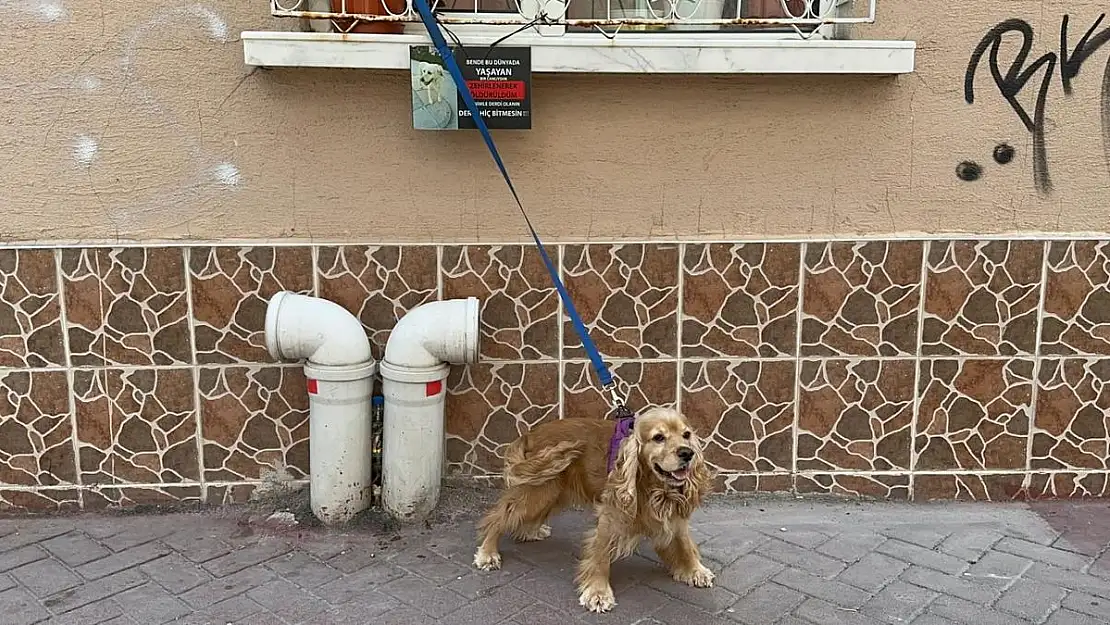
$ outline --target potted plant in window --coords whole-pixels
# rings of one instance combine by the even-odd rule
[[[408,6],[406,0],[330,0],[331,11],[336,13],[345,12],[349,14],[374,15],[398,15],[404,13]],[[349,20],[335,20],[337,28],[343,32],[354,33],[381,33],[398,34],[404,32],[404,23],[398,21],[392,22]]]

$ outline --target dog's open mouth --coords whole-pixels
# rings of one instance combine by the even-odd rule
[[[664,471],[658,464],[654,464],[655,471],[667,482],[674,485],[680,485],[684,484],[689,474],[689,470],[687,466],[673,471]]]

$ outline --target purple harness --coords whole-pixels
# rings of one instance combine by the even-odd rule
[[[615,429],[610,441],[608,456],[608,472],[611,472],[621,444],[633,431],[635,416],[618,417]]]

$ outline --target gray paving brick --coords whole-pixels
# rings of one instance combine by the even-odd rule
[[[715,615],[677,601],[672,601],[666,603],[650,614],[651,619],[666,625],[691,625],[695,623],[699,625],[736,625],[735,621],[727,619],[724,615]],[[635,619],[629,619],[627,615],[618,615],[615,611],[599,619],[593,615],[583,615],[579,622],[591,624],[611,623],[612,625],[636,623]],[[627,609],[635,604],[626,604]],[[618,597],[618,610],[620,605]]]
[[[726,610],[725,615],[729,618],[750,625],[763,625],[774,622],[788,614],[803,601],[807,598],[805,594],[772,582],[768,582],[757,587],[734,604],[731,608]]]
[[[201,526],[177,532],[162,537],[160,542],[170,547],[187,559],[194,562],[201,563],[224,555],[230,552],[231,548],[226,542],[215,536],[212,528]]]
[[[42,559],[48,557],[48,553],[36,544],[32,544],[1,553],[0,554],[0,572],[11,570]]]
[[[972,529],[956,531],[938,545],[937,549],[942,552],[969,562],[975,562],[1004,537],[1001,533],[991,529],[972,528]]]
[[[297,625],[365,625],[369,623],[388,623],[383,619],[379,621],[377,617],[387,613],[402,609],[418,612],[409,606],[403,604],[374,590],[369,590],[355,600],[336,606],[326,606],[324,611],[304,621]],[[431,619],[420,613],[422,617]]]
[[[1068,595],[1062,603],[1063,607],[1073,611],[1085,614],[1094,617],[1102,619],[1104,623],[1110,622],[1110,600],[1080,592],[1076,592]]]
[[[829,541],[831,537],[829,534],[808,529],[796,529],[787,527],[776,530],[762,530],[764,534],[772,538],[780,540],[808,549],[812,550]]]
[[[887,585],[901,574],[908,568],[909,564],[895,558],[877,553],[870,553],[861,558],[857,563],[850,566],[835,579],[867,591],[876,592]]]
[[[0,592],[16,586],[17,584],[15,580],[11,575],[7,574],[0,574]]]
[[[342,577],[318,587],[313,593],[333,604],[339,604],[354,600],[368,588],[379,588],[385,584],[404,575],[403,571],[383,562],[377,566],[364,568],[355,573]]]
[[[192,562],[175,552],[143,564],[138,568],[151,579],[166,589],[179,594],[211,580],[212,576]]]
[[[769,540],[766,536],[754,531],[746,529],[738,529],[720,534],[700,545],[699,549],[703,557],[725,565],[731,564],[741,557],[750,553],[760,545]]]
[[[70,532],[39,543],[56,558],[70,567],[78,566],[97,559],[110,555],[110,551],[80,532]]]
[[[920,616],[911,623],[911,625],[960,625],[949,620],[936,615],[926,613]]]
[[[938,596],[936,592],[913,585],[898,581],[894,581],[880,591],[860,608],[860,612],[881,622],[893,625],[898,625],[912,621],[914,617],[922,613],[930,602]]]
[[[913,525],[900,525],[885,529],[882,533],[886,536],[930,550],[934,549],[949,537],[950,533],[936,528]],[[922,513],[928,513],[923,508]]]
[[[285,541],[275,540],[264,540],[233,551],[224,555],[205,562],[202,567],[216,577],[223,577],[265,562],[289,552],[291,548]]]
[[[467,600],[457,593],[445,588],[440,587],[428,581],[413,575],[408,575],[384,584],[381,588],[382,592],[422,611],[427,614],[436,618],[441,618],[466,604]]]
[[[96,625],[110,621],[123,615],[122,608],[111,598],[105,598],[72,611],[54,617],[49,620],[50,625]]]
[[[263,611],[265,608],[244,594],[239,594],[212,604],[199,613],[206,621],[214,624],[223,623],[237,623],[241,620]]]
[[[1015,625],[1015,617],[1009,614],[1000,613],[980,605],[972,603],[956,597],[941,595],[928,608],[929,612],[957,622],[978,625]]]
[[[403,603],[402,606],[380,614],[381,623],[388,623],[391,625],[438,625],[439,620],[413,607]],[[358,621],[353,621],[360,624],[365,623],[365,619]]]
[[[59,592],[44,599],[42,603],[54,613],[64,613],[104,599],[138,586],[148,582],[148,578],[136,569],[129,569],[118,573]]]
[[[473,625],[483,623],[494,623],[511,618],[536,603],[531,597],[522,591],[512,588],[507,588],[502,591],[483,598],[477,599],[450,613],[440,621],[442,625]]]
[[[1000,551],[992,551],[984,555],[961,575],[980,584],[1004,589],[1008,587],[1026,571],[1033,563],[1029,560]]]
[[[1066,589],[1084,592],[1106,599],[1110,599],[1110,585],[1103,579],[1075,571],[1052,566],[1038,562],[1033,564],[1026,572],[1024,576],[1057,585]]]
[[[72,522],[60,519],[45,519],[30,523],[21,523],[17,530],[0,538],[0,554],[15,549],[40,542],[71,531],[74,529]]]
[[[1015,555],[1030,560],[1034,560],[1062,568],[1078,570],[1083,568],[1090,562],[1090,558],[1073,552],[1062,550],[1015,538],[1007,537],[999,542],[995,548],[1000,551]]]
[[[846,564],[840,561],[810,550],[779,540],[772,539],[756,548],[756,553],[771,559],[806,571],[814,575],[831,578],[838,574],[846,568]]]
[[[178,517],[171,520],[164,518],[159,522],[155,521],[139,525],[133,525],[125,532],[119,532],[99,540],[103,545],[116,552],[126,551],[133,548],[170,535],[188,527],[188,519],[184,517]]]
[[[296,551],[276,557],[266,562],[265,566],[282,577],[303,588],[310,589],[316,588],[341,577],[342,573],[317,560],[308,554],[300,551]]]
[[[834,536],[815,549],[820,553],[850,564],[858,561],[871,552],[887,538],[877,533],[871,532],[864,533],[843,533]]]
[[[1065,609],[1062,609],[1055,612],[1045,621],[1045,625],[1105,625],[1105,621],[1090,617],[1086,615]]]
[[[447,582],[455,579],[470,572],[471,568],[469,564],[465,566],[451,561],[427,549],[419,548],[405,551],[390,559],[390,563],[434,582]]]
[[[933,569],[950,574],[958,574],[969,568],[969,563],[964,560],[923,547],[898,540],[893,539],[883,543],[876,548],[877,552],[902,560],[908,563]]]
[[[736,561],[717,575],[716,583],[737,593],[742,595],[785,569],[786,565],[757,554],[748,554]]]
[[[144,585],[118,594],[114,598],[127,616],[141,623],[152,625],[156,625],[180,618],[192,612],[184,603],[157,584],[149,583]]]
[[[83,581],[62,564],[52,559],[44,559],[23,566],[11,571],[11,575],[20,583],[38,597],[43,597],[80,585]]]
[[[46,610],[42,608],[33,596],[25,590],[20,588],[15,588],[0,593],[0,614],[4,615],[4,625],[29,625],[33,623],[38,623],[49,616]]]
[[[806,620],[823,625],[880,625],[880,622],[864,614],[851,610],[846,610],[842,607],[819,599],[811,598],[801,604],[795,611],[795,615]]]
[[[181,595],[182,599],[196,609],[204,608],[234,596],[245,593],[249,590],[265,583],[276,576],[273,572],[263,567],[252,567],[222,578],[218,578],[196,587]]]
[[[950,576],[935,570],[918,566],[912,566],[899,577],[904,581],[935,591],[943,595],[950,595],[981,604],[989,604],[998,598],[1001,593],[999,589],[979,584],[968,578]]]
[[[505,625],[568,625],[567,617],[562,615],[562,611],[550,605],[532,601],[534,602],[512,618],[505,622]],[[649,617],[644,620],[644,625],[651,625],[654,621]]]
[[[269,610],[280,614],[284,620],[296,623],[314,616],[323,610],[325,606],[319,599],[302,589],[283,579],[274,579],[247,592],[248,597]]]
[[[76,571],[86,579],[93,580],[127,569],[132,568],[172,553],[170,548],[161,544],[152,542],[142,544],[113,554],[77,567]]]
[[[1043,622],[1051,612],[1057,609],[1065,595],[1066,591],[1060,587],[1034,580],[1019,579],[1005,592],[995,605],[996,609],[1036,623]]]
[[[837,581],[824,579],[791,567],[781,572],[772,579],[782,585],[834,604],[839,607],[854,609],[859,608],[871,597],[870,593]]]

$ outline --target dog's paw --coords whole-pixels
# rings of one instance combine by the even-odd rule
[[[713,586],[715,578],[714,573],[708,568],[701,564],[699,564],[697,569],[691,572],[675,572],[673,576],[675,580],[699,588],[708,588]]]
[[[529,528],[518,533],[515,537],[519,542],[530,542],[541,541],[551,536],[551,529],[549,525],[543,524],[535,528]]]
[[[582,590],[579,599],[579,604],[594,613],[600,613],[609,612],[616,604],[613,592],[610,586],[606,586],[602,588],[589,588]]]
[[[500,569],[502,562],[501,555],[498,553],[489,554],[480,549],[475,554],[473,563],[479,570],[490,571]]]

